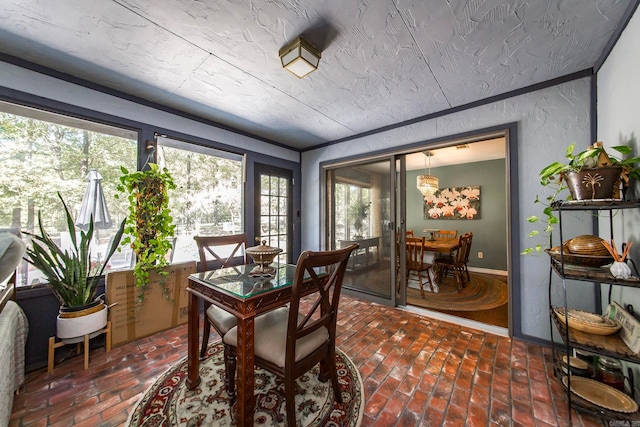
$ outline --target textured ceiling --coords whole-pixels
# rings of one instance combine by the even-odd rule
[[[596,64],[623,18],[631,0],[521,0],[511,1],[489,0],[162,0],[0,0],[0,52],[229,126],[257,136],[300,149],[348,137],[588,69]],[[277,51],[301,33],[323,52],[318,70],[301,80],[281,68]]]

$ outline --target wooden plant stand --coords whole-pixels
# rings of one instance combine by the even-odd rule
[[[56,342],[56,337],[54,336],[49,338],[48,355],[48,374],[52,374],[54,367],[54,361],[55,349],[68,344],[63,341]],[[88,334],[83,336],[83,342],[77,342],[77,352],[80,353],[80,345],[83,344],[84,348],[84,370],[88,369],[89,361],[89,345],[90,335]],[[106,334],[106,352],[111,351],[111,321],[108,321],[106,327],[96,332],[98,332],[94,337],[104,333]]]

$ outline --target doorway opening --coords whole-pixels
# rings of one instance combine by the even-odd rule
[[[409,275],[404,301],[407,306],[417,307],[502,328],[508,328],[509,298],[508,267],[508,224],[506,164],[506,135],[469,142],[458,143],[440,148],[429,147],[427,151],[416,151],[406,155],[405,231],[413,236],[426,239],[424,263],[433,266],[429,271],[434,286],[423,286],[426,293],[421,292],[418,282]],[[418,185],[424,180],[425,175],[437,180],[437,190],[421,192]],[[458,248],[465,233],[469,235],[466,256]],[[437,243],[451,242],[449,246],[433,246],[429,241]],[[424,164],[428,157],[428,169]]]
[[[504,335],[520,328],[520,321],[512,316],[520,310],[519,284],[512,280],[519,274],[518,195],[512,195],[512,189],[517,189],[517,124],[513,124],[418,143],[357,158],[324,164],[324,197],[323,246],[328,249],[338,247],[342,240],[364,240],[364,247],[371,247],[366,239],[376,238],[375,253],[375,268],[366,269],[360,274],[369,273],[355,286],[345,286],[345,292],[361,298],[422,313],[426,315]],[[433,267],[430,272],[434,285],[423,282],[424,298],[418,282],[406,280],[408,269],[406,250],[407,231],[413,232],[414,236],[429,241],[437,239],[439,230],[454,230],[457,238],[468,233],[473,235],[471,248],[463,268],[463,284],[458,289],[458,276],[450,273],[435,279]],[[345,195],[350,191],[364,196],[369,202],[365,233],[354,233],[361,224],[350,224],[349,201]],[[438,178],[438,195],[442,200],[435,201],[431,194],[428,199],[419,189],[419,175],[430,175]],[[456,254],[434,249],[425,243],[426,254],[424,260],[432,266],[441,262],[436,259]],[[368,287],[379,278],[385,279],[374,292]],[[455,200],[458,194],[464,195],[469,200]],[[368,260],[370,255],[360,254],[361,260]],[[346,183],[344,189],[339,189],[340,180]],[[348,185],[358,185],[363,188],[349,188]],[[428,161],[424,154],[432,153]]]

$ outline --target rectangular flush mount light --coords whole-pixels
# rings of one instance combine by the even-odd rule
[[[319,51],[308,42],[301,36],[299,36],[290,44],[280,49],[279,54],[283,67],[298,77],[301,78],[317,69],[321,55]]]

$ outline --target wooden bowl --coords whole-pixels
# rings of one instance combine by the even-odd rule
[[[589,255],[575,254],[568,252],[568,249],[565,245],[564,258],[564,264],[583,267],[600,267],[613,262],[612,256],[607,252],[607,256]],[[561,262],[560,246],[557,246],[550,249],[545,250],[551,258],[559,262]]]
[[[604,241],[600,237],[591,235],[580,235],[565,242],[565,246],[572,254],[599,256],[608,256],[610,255],[608,251],[602,243]]]

